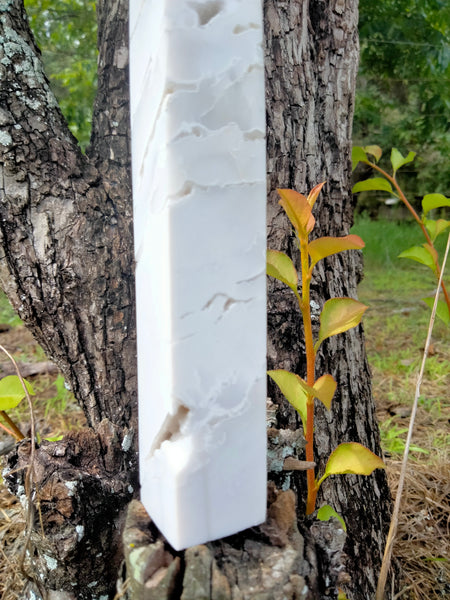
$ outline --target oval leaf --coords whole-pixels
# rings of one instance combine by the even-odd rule
[[[301,417],[304,430],[306,432],[307,414],[307,395],[302,384],[303,380],[297,375],[285,370],[272,370],[267,373],[277,385],[284,396],[297,411]]]
[[[422,201],[422,205],[423,211],[425,215],[431,210],[436,208],[445,207],[450,207],[450,199],[445,197],[443,194],[434,193],[425,195]]]
[[[345,522],[341,516],[329,505],[324,505],[318,510],[317,515],[318,520],[328,522],[330,518],[334,518],[338,519],[341,524],[344,531],[348,531],[347,530]]]
[[[267,274],[279,280],[287,285],[297,294],[298,275],[291,259],[283,252],[272,250],[267,250]]]
[[[415,152],[410,151],[405,158],[396,148],[392,148],[391,155],[391,163],[395,174],[396,171],[404,165],[413,161],[416,155]]]
[[[310,387],[303,379],[296,375],[298,384],[303,390],[306,398],[309,395],[320,400],[328,410],[330,409],[332,400],[337,387],[337,384],[332,376],[328,374],[322,376],[315,382],[313,387]]]
[[[449,309],[447,303],[443,300],[438,300],[436,314],[447,326],[450,324],[450,314]],[[434,297],[429,297],[421,299],[429,306],[432,310],[434,303]]]
[[[308,250],[313,266],[320,260],[323,258],[342,251],[353,249],[362,249],[365,245],[363,241],[358,235],[351,234],[344,237],[321,237],[309,243]]]
[[[293,190],[287,189],[277,189],[278,192],[281,197],[279,203],[285,211],[291,223],[298,233],[303,237],[313,229],[315,221],[311,211],[311,207],[308,202],[305,196]]]
[[[15,375],[11,375],[0,380],[0,410],[5,411],[16,407],[26,395],[19,377]],[[35,394],[31,385],[28,381],[24,380],[27,389],[30,396]]]
[[[436,267],[433,250],[427,243],[422,246],[415,246],[408,249],[404,251],[397,256],[400,258],[408,258],[415,261],[425,265],[436,273]]]
[[[322,480],[329,475],[346,474],[370,475],[376,468],[385,468],[384,461],[367,448],[356,442],[342,443],[334,450],[328,459],[324,475]]]
[[[320,400],[325,406],[329,411],[331,407],[331,403],[337,387],[337,384],[333,377],[329,374],[325,374],[318,379],[315,383],[313,389],[314,396]]]
[[[378,162],[382,155],[382,150],[379,146],[375,145],[369,145],[364,147],[364,151],[368,154],[370,154],[375,157],[376,161],[377,162]]]
[[[352,148],[352,170],[354,170],[355,169],[359,162],[368,163],[369,161],[367,155],[365,151],[362,147],[356,146]]]
[[[368,307],[360,302],[351,298],[333,298],[326,302],[322,310],[320,317],[320,325],[319,336],[315,346],[316,352],[323,340],[329,337],[346,331],[354,327],[360,323],[362,316]]]
[[[445,220],[441,219],[436,220],[424,219],[425,226],[429,233],[432,240],[433,241],[443,232],[450,227],[450,221]]]
[[[391,184],[385,179],[381,177],[375,177],[359,182],[354,185],[352,189],[352,193],[356,193],[364,191],[385,191],[394,194]]]

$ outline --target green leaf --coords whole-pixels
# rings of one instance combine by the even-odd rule
[[[380,177],[375,177],[359,182],[354,185],[352,189],[352,193],[356,193],[364,191],[385,191],[394,194],[392,187],[388,180],[384,178]]]
[[[337,387],[337,384],[333,377],[329,374],[325,374],[318,379],[315,383],[313,389],[314,396],[320,400],[329,411],[331,407],[331,403]]]
[[[267,274],[279,280],[289,286],[297,296],[297,291],[298,275],[292,261],[285,253],[274,250],[267,250]]]
[[[404,251],[397,256],[400,258],[408,258],[415,261],[425,265],[431,269],[436,274],[436,266],[434,258],[436,251],[431,248],[427,243],[422,246],[415,246],[408,249]]]
[[[450,207],[450,199],[444,196],[443,194],[434,193],[425,195],[422,201],[422,205],[423,211],[425,215],[431,210],[436,208],[445,207]]]
[[[331,475],[346,474],[370,475],[376,468],[385,468],[383,461],[376,455],[367,448],[356,442],[341,443],[332,453],[328,459],[324,474],[320,480],[320,484],[327,477]]]
[[[368,307],[360,302],[351,298],[333,298],[326,302],[322,310],[320,317],[320,327],[318,339],[315,345],[316,352],[322,342],[327,338],[346,331],[354,327],[360,323],[362,316]]]
[[[368,145],[363,148],[366,153],[371,155],[375,157],[376,161],[377,162],[378,162],[382,155],[382,150],[379,146],[375,145]]]
[[[362,249],[365,245],[363,241],[359,236],[352,234],[342,237],[322,237],[312,241],[308,245],[308,250],[313,266],[320,260],[323,258],[342,251],[353,249]]]
[[[354,170],[355,169],[359,162],[368,163],[369,161],[367,155],[365,151],[362,147],[356,146],[352,148],[352,170]]]
[[[5,411],[16,407],[26,395],[19,377],[15,375],[11,375],[0,380],[0,410]],[[24,380],[27,389],[30,396],[35,394],[31,385],[28,381]]]
[[[57,435],[52,437],[43,438],[47,441],[54,442],[62,440],[64,437],[64,435],[63,434],[59,434],[61,435]]]
[[[447,303],[443,300],[438,300],[436,314],[447,326],[450,324],[450,314],[449,309]],[[434,297],[421,298],[428,305],[431,310],[434,304]]]
[[[424,219],[425,226],[428,231],[433,242],[435,241],[438,236],[448,228],[450,227],[450,222],[443,219],[434,220],[430,219]]]
[[[297,411],[301,417],[304,430],[306,432],[307,414],[307,392],[305,392],[303,380],[297,375],[285,370],[272,370],[267,373],[277,385],[284,396]]]
[[[313,387],[310,387],[303,379],[298,376],[298,383],[302,388],[306,396],[309,395],[320,400],[328,410],[330,409],[332,400],[337,387],[337,383],[331,375],[326,374],[322,376],[315,382]]]
[[[306,237],[309,232],[313,229],[315,222],[310,204],[305,196],[293,190],[287,189],[277,189],[278,192],[281,197],[279,203],[285,211],[291,223],[302,238]]]
[[[341,524],[344,531],[347,531],[346,525],[344,519],[329,505],[324,505],[318,510],[317,515],[318,520],[323,521],[329,521],[331,517],[338,519]]]
[[[395,174],[398,169],[407,164],[413,161],[416,155],[415,152],[410,151],[405,158],[396,148],[392,148],[391,155],[391,163]]]

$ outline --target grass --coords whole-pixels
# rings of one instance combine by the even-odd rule
[[[367,342],[367,352],[373,375],[374,393],[383,421],[389,421],[392,427],[382,424],[383,440],[388,443],[390,453],[395,446],[402,452],[402,443],[393,444],[391,439],[401,438],[393,433],[403,430],[401,405],[410,406],[414,396],[416,377],[419,369],[431,311],[420,298],[430,294],[435,286],[434,275],[424,266],[409,260],[396,258],[401,251],[411,246],[421,243],[421,233],[414,223],[400,223],[388,221],[371,221],[363,217],[358,220],[351,231],[362,237],[366,244],[364,251],[365,277],[359,287],[359,298],[370,306],[364,320]],[[442,321],[436,320],[433,332],[432,344],[426,366],[420,408],[443,426],[449,412],[448,386],[450,382],[449,354],[450,330]],[[437,248],[442,251],[445,240],[443,235]],[[435,435],[442,435],[438,427]]]
[[[420,298],[431,294],[436,285],[432,275],[423,265],[397,257],[402,250],[422,243],[420,232],[414,224],[385,221],[372,221],[360,217],[352,231],[364,238],[365,277],[359,288],[360,299],[370,306],[364,319],[367,351],[373,377],[373,389],[391,486],[395,491],[417,376],[426,335],[430,311]],[[450,380],[450,328],[437,320],[434,328],[433,341],[422,387],[407,480],[407,492],[404,500],[395,557],[402,565],[406,590],[401,596],[402,600],[435,600],[443,598],[449,589],[450,573],[447,523],[450,516],[448,467],[450,440],[448,425],[450,414],[450,400],[448,392]],[[54,438],[68,429],[83,425],[84,421],[72,395],[66,390],[61,376],[42,375],[31,379],[36,391],[34,399],[39,434],[44,438]],[[1,333],[1,341],[17,359],[22,362],[43,360],[42,352],[15,316],[4,295],[0,293],[0,324],[8,324],[9,330]],[[25,432],[29,419],[26,402],[22,402],[11,416],[16,418]],[[0,509],[11,504],[8,514],[19,514],[16,499],[6,496],[0,499]],[[16,538],[15,521],[11,521],[11,538]],[[0,593],[3,573],[0,566]],[[0,497],[7,492],[0,487]]]
[[[0,292],[0,324],[3,324],[14,327],[22,324],[21,320],[14,311],[4,293],[1,289]]]
[[[395,494],[420,364],[427,332],[430,310],[421,299],[434,293],[436,282],[431,272],[421,264],[397,257],[400,252],[414,245],[422,244],[421,232],[415,224],[389,221],[371,221],[361,217],[351,231],[363,237],[366,244],[364,251],[365,277],[359,287],[359,298],[370,307],[364,319],[367,352],[373,380],[373,392],[380,424],[381,439],[391,487]],[[450,381],[450,328],[437,319],[433,330],[432,343],[427,360],[412,443],[394,557],[400,563],[403,574],[401,600],[436,600],[447,596],[450,590],[450,546],[448,535],[450,484],[448,476],[450,437],[448,426],[450,415],[450,398],[448,393]],[[444,234],[437,245],[441,257],[446,238]],[[450,264],[445,271],[450,273]]]

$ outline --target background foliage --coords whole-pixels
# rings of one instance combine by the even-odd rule
[[[450,191],[450,125],[450,3],[446,0],[384,0],[377,2],[370,0],[360,0],[360,30],[361,54],[354,126],[354,145],[376,144],[384,148],[387,161],[391,147],[395,146],[405,154],[411,149],[419,155],[413,165],[404,170],[402,184],[413,200],[431,192],[439,192],[448,196]]]
[[[90,137],[92,110],[96,88],[97,62],[97,28],[95,8],[95,0],[25,0],[25,5],[37,43],[41,49],[44,65],[52,87],[71,130],[84,150]]]
[[[450,189],[450,118],[450,3],[446,0],[360,0],[360,25],[361,55],[354,125],[354,145],[378,144],[383,148],[387,157],[393,145],[405,154],[408,149],[418,153],[417,161],[401,174],[401,183],[413,200],[434,191],[449,195]],[[97,58],[95,0],[24,0],[36,39],[42,50],[44,63],[53,89],[73,133],[84,150],[89,141],[92,110],[96,87]],[[372,198],[371,203],[379,203]]]

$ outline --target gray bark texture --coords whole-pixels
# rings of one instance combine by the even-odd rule
[[[22,0],[0,0],[0,282],[17,311],[63,374],[83,409],[91,429],[71,435],[57,443],[43,442],[30,459],[31,441],[24,441],[9,455],[6,481],[27,506],[31,518],[28,532],[29,582],[23,598],[95,600],[122,597],[132,600],[303,600],[337,598],[337,587],[345,589],[350,600],[373,599],[390,505],[390,495],[385,475],[381,470],[368,477],[344,476],[327,479],[318,502],[331,504],[347,521],[347,536],[334,520],[324,523],[304,516],[305,480],[302,464],[304,443],[296,414],[273,388],[268,406],[269,496],[267,521],[260,527],[176,554],[167,544],[135,498],[138,494],[136,453],[137,427],[135,326],[129,134],[127,0],[98,0],[99,48],[98,88],[90,147],[84,156],[68,129],[43,72],[37,48],[28,29]],[[316,235],[346,235],[351,225],[353,205],[350,190],[350,140],[358,52],[356,0],[265,0],[268,187],[268,247],[286,251],[297,261],[294,238],[278,202],[276,188],[293,188],[304,193],[320,181],[328,181],[315,207]],[[317,408],[316,457],[319,470],[340,441],[358,441],[380,454],[380,446],[361,327],[324,342],[317,373],[332,373],[339,385],[331,413]],[[301,320],[291,292],[273,280],[269,282],[269,336],[268,367],[288,369],[305,375]],[[353,251],[323,260],[315,272],[312,291],[319,306],[332,296],[355,296],[362,269],[360,254]]]

